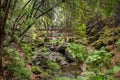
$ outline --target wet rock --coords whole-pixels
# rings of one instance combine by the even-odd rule
[[[51,51],[55,51],[55,47],[57,46],[51,46],[49,48]]]
[[[68,47],[68,43],[66,42],[63,43],[58,46],[57,45],[56,51],[61,53],[61,55],[62,53],[64,57],[65,56],[68,61],[69,62],[73,62],[74,60],[70,54],[66,49]]]
[[[67,72],[64,73],[59,76],[64,77],[73,78],[75,76],[71,73]]]
[[[44,46],[44,42],[40,43],[36,46],[39,47]]]
[[[61,65],[64,65],[68,63],[64,60],[64,56],[63,56],[58,52],[50,52],[52,53],[48,56],[49,58],[49,60],[57,62]]]
[[[66,42],[60,44],[56,47],[56,51],[63,53],[64,53],[66,48],[68,47],[68,43]]]
[[[44,56],[40,54],[36,54],[32,57],[32,61],[33,65],[38,65],[43,67],[41,68],[46,68],[47,66],[47,59],[48,61],[47,57]],[[45,66],[44,67],[44,65],[45,65]]]
[[[74,62],[74,59],[67,50],[65,50],[65,54],[64,55],[68,61],[69,62]]]
[[[91,75],[95,76],[97,75],[93,72],[83,72],[79,75],[82,76],[87,76]]]

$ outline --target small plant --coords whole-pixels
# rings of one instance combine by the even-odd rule
[[[54,79],[56,80],[72,80],[70,78],[66,77],[61,77],[59,78]],[[74,80],[74,79],[73,78],[73,80]]]
[[[113,71],[114,73],[120,71],[120,66],[115,66],[113,69]]]
[[[120,45],[120,40],[119,38],[116,42],[117,45]]]
[[[52,61],[48,61],[48,65],[50,69],[56,70],[60,70],[60,67],[56,62]]]
[[[46,72],[47,74],[52,75],[52,73],[53,73],[51,69],[47,69]]]
[[[119,51],[120,53],[120,39],[118,39],[115,44],[118,45]]]
[[[24,50],[26,60],[29,61],[33,54],[33,52],[31,46],[28,44],[23,44],[22,46],[23,52]]]
[[[43,73],[41,69],[39,67],[35,66],[32,67],[32,72],[36,74],[38,74]]]
[[[46,47],[42,47],[41,50],[41,52],[47,52],[47,48]]]
[[[24,58],[19,57],[18,52],[16,50],[9,48],[5,48],[4,50],[6,51],[7,55],[8,59],[9,57],[10,63],[8,66],[8,69],[11,73],[12,71],[13,78],[15,78],[17,80],[29,80],[30,78],[30,74],[29,70],[25,67],[25,63]]]
[[[73,58],[77,58],[79,61],[84,62],[87,57],[87,50],[81,45],[73,43],[70,43],[68,48],[66,50],[70,53]]]
[[[92,65],[92,67],[100,67],[104,66],[108,67],[111,63],[110,64],[111,60],[111,53],[106,51],[104,48],[99,49],[101,50],[95,50],[90,54],[92,55],[88,56],[87,61],[88,64]]]
[[[107,75],[98,75],[100,74],[96,75],[95,77],[90,77],[89,80],[113,80],[113,76]]]

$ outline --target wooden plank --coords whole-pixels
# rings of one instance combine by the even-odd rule
[[[39,29],[37,30],[44,31],[72,31],[69,29]]]
[[[76,38],[78,37],[67,36],[69,37],[65,36],[67,37],[60,36],[52,37],[45,37],[41,36],[38,38]]]

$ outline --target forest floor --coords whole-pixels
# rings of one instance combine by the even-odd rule
[[[66,46],[59,44],[60,45],[56,46],[51,45],[48,47],[45,46],[47,45],[41,46],[36,50],[35,50],[34,54],[31,58],[31,62],[30,60],[29,62],[25,64],[26,68],[30,71],[31,75],[30,78],[31,76],[30,80],[62,80],[63,76],[64,77],[69,80],[75,79],[77,80],[81,80],[76,78],[78,78],[78,77],[82,76],[82,77],[90,75],[92,75],[96,76],[97,74],[96,72],[92,71],[88,71],[90,67],[87,66],[86,61],[85,61],[82,63],[80,62],[76,59],[74,59],[72,60],[69,55],[65,55],[64,47],[66,47]],[[11,73],[6,68],[6,67],[9,63],[9,59],[8,61],[6,57],[3,57],[3,59],[4,63],[3,63],[5,70],[4,68],[2,72],[2,76],[0,76],[0,80],[9,80],[10,77],[12,77]],[[25,57],[25,53],[24,52],[20,47],[20,46],[15,44],[15,45],[12,46],[17,49],[19,53],[20,58],[21,57]],[[94,47],[85,45],[83,47],[87,50],[88,54],[89,54],[95,50]],[[120,77],[120,72],[118,72],[114,74],[114,77]],[[115,48],[111,51],[115,53],[117,53],[118,52],[116,48]],[[56,51],[56,48],[58,48],[62,50]],[[61,49],[62,47],[63,49]]]

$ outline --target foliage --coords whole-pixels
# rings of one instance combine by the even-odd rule
[[[28,40],[32,38],[30,41],[38,39],[39,34],[39,29],[48,29],[55,26],[57,28],[63,28],[63,27],[72,29],[73,34],[77,35],[75,37],[81,36],[79,37],[81,38],[86,37],[86,29],[88,21],[92,18],[96,17],[96,15],[101,15],[102,17],[102,21],[106,20],[105,21],[104,23],[106,26],[108,20],[105,19],[115,17],[116,19],[116,12],[119,13],[118,9],[117,11],[117,8],[119,8],[120,1],[118,0],[9,0],[5,1],[6,0],[1,0],[0,3],[0,15],[1,21],[0,19],[1,33],[0,40],[2,45],[5,42],[5,45],[9,45],[13,42],[17,42],[17,44],[21,43],[21,39],[28,39]],[[88,64],[95,68],[103,66],[107,67],[110,65],[111,57],[111,53],[104,50],[105,49],[95,50],[89,57],[85,48],[81,45],[73,43],[70,43],[68,48],[66,50],[71,54],[73,58],[77,59],[82,62],[83,62],[87,59]],[[19,54],[16,50],[9,48],[5,48],[6,54],[10,60],[10,64],[7,68],[12,72],[14,77],[18,79],[24,79],[28,80],[30,76],[30,72],[26,69],[25,64],[25,60],[27,60],[31,61],[31,57],[32,57],[34,52],[33,52],[31,43],[27,43],[29,44],[22,44],[22,48],[24,51],[25,55],[25,59],[19,56]],[[107,40],[112,40],[112,38],[107,38],[111,36],[111,34],[112,30],[107,28],[106,29],[103,34],[100,38],[104,44]],[[48,64],[51,70],[55,70],[54,69],[58,70],[61,68],[60,67],[57,63],[52,61],[48,61]],[[58,39],[60,40],[54,40],[50,42],[54,45],[56,45],[62,42],[62,40]],[[6,4],[7,1],[11,1],[11,5],[9,11],[6,10],[8,10]],[[33,66],[32,70],[36,73],[39,73],[39,68]],[[90,79],[96,80],[95,77],[99,80],[104,79],[99,75]],[[35,42],[36,46],[38,44],[43,43],[43,40],[39,40]],[[46,47],[42,47],[41,51],[43,52],[43,53],[47,51]],[[1,44],[0,47],[0,57],[2,61],[2,53],[1,55],[2,46]],[[85,77],[78,77],[78,80],[83,79],[88,79]],[[120,45],[120,40],[119,39],[116,43],[119,47]],[[119,67],[116,67],[112,70],[116,71],[119,70]],[[35,31],[32,28],[31,32],[29,29],[34,25]],[[116,20],[112,22],[110,19],[110,24],[114,22],[118,22]],[[62,80],[66,79],[67,80],[69,78],[59,78]],[[48,70],[48,74],[52,72]],[[3,34],[7,33],[6,37]],[[4,36],[7,40],[5,41],[4,40]],[[7,23],[6,22],[5,18],[6,19],[7,19]],[[8,14],[8,18],[7,18],[7,14]],[[46,56],[48,55],[42,54]],[[24,34],[27,33],[28,31],[28,34]],[[100,25],[102,24],[97,24]],[[3,32],[6,31],[5,33]]]
[[[76,32],[76,34],[80,36],[82,38],[86,36],[86,32],[84,31],[86,31],[86,27],[85,24],[83,24],[79,26],[74,28]]]
[[[113,80],[113,77],[108,75],[102,76],[104,75],[96,75],[98,76],[93,77],[95,76],[78,76],[77,78],[73,78],[63,77],[57,78],[54,80]]]
[[[56,62],[52,61],[49,60],[48,63],[49,68],[53,70],[60,70],[60,67]]]
[[[113,80],[113,77],[108,75],[98,75],[94,77],[89,78],[91,79],[89,80]]]
[[[82,62],[85,61],[86,57],[87,59],[87,51],[82,45],[73,43],[70,43],[66,50],[71,54],[73,58],[77,58],[78,60]]]
[[[106,26],[102,35],[101,33],[99,39],[100,37],[100,42],[101,40],[104,44],[108,44],[109,41],[112,41],[111,33],[112,35],[113,33],[112,34],[113,30],[111,28],[107,27]]]
[[[54,80],[72,80],[70,78],[64,77],[59,77],[61,78],[57,78]]]
[[[115,66],[114,68],[113,66],[113,71],[114,73],[118,71],[120,71],[120,66]]]
[[[4,49],[7,54],[10,61],[10,63],[8,67],[8,69],[11,73],[12,72],[14,78],[17,78],[17,80],[25,80],[30,78],[30,73],[26,67],[25,68],[25,63],[24,58],[22,58],[19,56],[17,51],[11,48],[6,48]]]
[[[88,56],[87,61],[87,63],[91,65],[93,67],[100,67],[104,66],[108,67],[111,63],[110,64],[111,60],[111,52],[107,52],[104,48],[99,49],[101,50],[95,50],[90,54],[92,55]]]
[[[47,50],[47,48],[46,47],[42,47],[41,50],[41,52],[46,52]]]
[[[54,41],[54,39],[49,42],[53,45],[57,45],[60,44],[64,42],[64,39],[60,38],[59,39],[55,39]]]
[[[33,54],[32,48],[30,44],[22,44],[22,48],[25,54],[25,56],[26,60],[30,60]]]
[[[32,72],[36,74],[39,74],[44,72],[37,66],[32,66]]]
[[[120,46],[120,40],[119,38],[116,42],[116,44]]]
[[[53,71],[51,69],[47,69],[46,72],[47,74],[52,75]]]

